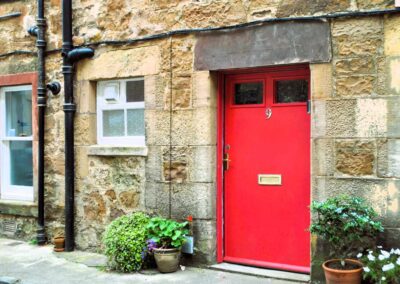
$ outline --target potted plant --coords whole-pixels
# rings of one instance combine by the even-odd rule
[[[325,274],[327,284],[339,283],[346,284],[361,283],[362,269],[362,263],[355,259],[348,258],[356,255],[357,251],[364,250],[369,247],[374,243],[378,233],[383,231],[382,223],[373,219],[378,215],[373,209],[365,204],[361,198],[343,195],[336,197],[330,198],[322,202],[318,202],[314,201],[311,206],[311,211],[316,214],[316,219],[312,224],[310,228],[311,233],[315,234],[327,241],[330,248],[330,256],[336,257],[323,263],[323,267]]]
[[[363,278],[371,283],[386,284],[400,284],[400,249],[392,249],[389,251],[382,249],[382,246],[378,246],[376,250],[368,250],[366,253],[362,252],[356,256],[362,261],[364,273],[363,274]]]
[[[187,222],[180,223],[175,221],[159,217],[152,217],[147,227],[149,234],[149,238],[157,244],[157,248],[153,247],[152,249],[157,266],[159,271],[163,273],[175,272],[178,269],[180,260],[181,248],[185,240],[185,235],[189,233],[186,228]]]

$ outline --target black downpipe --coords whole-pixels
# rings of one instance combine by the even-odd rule
[[[63,63],[62,72],[64,76],[64,105],[63,107],[65,115],[65,251],[74,251],[74,181],[75,177],[74,164],[74,116],[76,109],[73,96],[73,84],[74,68],[73,64],[78,60],[91,57],[94,55],[94,51],[89,48],[80,48],[74,49],[72,41],[72,4],[71,0],[62,0],[62,28],[63,40],[62,51]]]
[[[45,37],[46,21],[44,17],[44,0],[38,0],[37,35],[37,42],[36,42],[38,57],[38,85],[37,89],[38,123],[38,219],[37,238],[37,242],[40,246],[46,243],[45,223],[44,212],[44,130],[45,120],[46,98],[45,71],[45,52],[46,44]]]

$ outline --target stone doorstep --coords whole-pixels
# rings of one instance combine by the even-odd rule
[[[275,279],[292,281],[295,283],[310,283],[310,277],[309,275],[291,272],[282,271],[252,267],[241,265],[226,263],[219,263],[221,264],[216,264],[209,266],[209,269],[222,271],[242,274],[262,277]]]

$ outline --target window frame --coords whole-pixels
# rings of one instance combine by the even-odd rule
[[[127,111],[133,109],[143,109],[145,112],[145,100],[138,102],[126,102],[126,83],[132,81],[145,81],[144,77],[136,77],[136,78],[112,80],[97,81],[96,102],[97,122],[97,144],[104,146],[146,146],[145,133],[142,135],[131,136],[127,135],[128,128],[127,117]],[[103,112],[108,110],[124,110],[124,128],[125,136],[103,136]],[[116,83],[119,85],[119,102],[110,104],[104,103],[104,89],[106,85]],[[143,96],[145,96],[145,88],[144,92]]]
[[[37,158],[35,154],[37,151],[37,112],[35,103],[37,98],[37,74],[36,72],[11,75],[4,75],[0,76],[0,200],[26,201],[31,202],[35,201],[36,175]],[[10,137],[6,136],[6,124],[5,101],[5,92],[11,90],[15,91],[20,90],[30,90],[32,98],[32,135],[25,137]],[[5,165],[10,164],[10,141],[32,141],[32,162],[33,182],[32,186],[18,186],[10,185],[10,167]]]

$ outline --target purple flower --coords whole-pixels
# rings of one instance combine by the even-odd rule
[[[154,251],[152,250],[158,247],[156,242],[152,239],[148,239],[146,242],[147,244],[147,248],[148,252],[152,253],[150,252]]]

